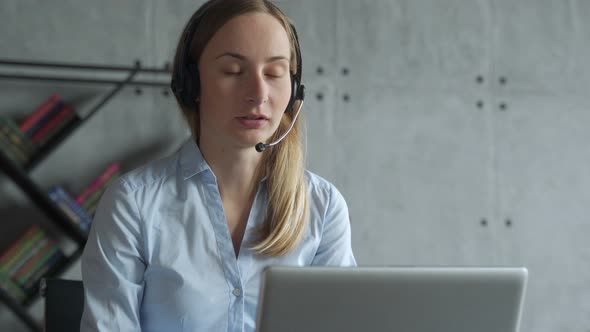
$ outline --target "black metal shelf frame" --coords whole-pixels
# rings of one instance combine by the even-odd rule
[[[77,118],[46,144],[39,149],[26,165],[19,166],[14,163],[0,150],[0,171],[4,172],[31,200],[56,225],[69,237],[77,243],[78,247],[75,252],[48,270],[41,278],[61,275],[65,271],[80,257],[86,241],[86,233],[68,217],[30,177],[28,173],[36,167],[60,145],[124,88],[128,85],[169,88],[169,83],[154,81],[133,81],[137,74],[142,73],[169,74],[168,68],[142,68],[137,61],[134,66],[113,66],[51,62],[37,62],[0,59],[0,66],[39,68],[66,69],[127,72],[127,77],[123,80],[115,80],[97,79],[77,76],[39,75],[12,74],[0,73],[0,79],[66,82],[87,84],[116,85],[82,118]],[[6,304],[32,331],[41,332],[44,328],[27,312],[27,307],[38,298],[37,291],[20,303],[0,288],[0,301]],[[39,283],[38,280],[33,289],[38,289]]]
[[[81,120],[75,120],[44,147],[40,150],[24,168],[18,167],[0,152],[0,167],[29,197],[35,204],[59,226],[64,232],[81,246],[85,245],[86,237],[85,233],[66,216],[57,205],[53,203],[46,193],[43,191],[33,182],[25,171],[30,171],[49,155],[58,146],[78,128],[101,108],[127,84],[133,79],[137,72],[137,68],[134,68],[125,80],[118,83],[116,87],[108,94],[102,98],[98,104],[94,106],[87,116]]]
[[[163,68],[141,67],[140,61],[136,61],[135,66],[120,66],[87,64],[75,63],[77,64],[58,62],[43,62],[21,61],[9,59],[0,59],[0,66],[34,68],[44,68],[66,70],[83,70],[105,72],[125,72],[129,73],[135,70],[139,73],[166,74],[170,74],[169,65]],[[86,77],[76,76],[40,75],[14,74],[0,73],[0,79],[17,80],[27,80],[64,82],[90,84],[99,84],[108,85],[121,83],[117,80],[107,79],[98,79]],[[135,86],[162,87],[169,88],[169,82],[156,81],[136,80],[138,81],[128,82]]]

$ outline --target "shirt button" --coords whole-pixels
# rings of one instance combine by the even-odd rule
[[[241,289],[237,288],[235,288],[232,292],[234,296],[239,297],[241,294]]]

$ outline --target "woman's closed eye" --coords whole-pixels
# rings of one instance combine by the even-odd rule
[[[231,65],[227,65],[220,68],[223,74],[227,76],[235,76],[239,75],[243,72],[243,68],[240,66],[236,64],[229,64]]]
[[[277,79],[283,77],[283,75],[282,74],[268,73],[270,74],[265,74],[265,76],[266,76],[273,79]]]
[[[272,72],[274,73],[265,73],[264,75],[272,79],[277,79],[282,77],[285,75],[282,73],[276,73]],[[242,74],[242,71],[226,71],[225,70],[224,75],[229,76],[238,76]]]
[[[277,68],[272,68],[269,70],[265,72],[265,76],[270,78],[271,79],[278,79],[284,77],[288,70],[280,67],[275,67]]]

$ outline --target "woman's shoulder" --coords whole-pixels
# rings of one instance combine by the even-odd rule
[[[307,184],[310,188],[318,189],[323,190],[328,189],[333,185],[330,181],[319,175],[307,169],[305,169],[304,174]]]
[[[143,187],[147,187],[158,184],[174,176],[177,171],[177,167],[179,155],[178,150],[176,152],[167,156],[149,161],[131,170],[124,173],[119,180],[120,184],[125,185],[128,189],[133,191]]]
[[[328,203],[332,199],[344,200],[340,192],[336,186],[332,182],[321,176],[311,171],[306,169],[304,173],[310,196],[315,201],[319,200]]]

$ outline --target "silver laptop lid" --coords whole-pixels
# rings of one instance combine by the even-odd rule
[[[397,331],[404,332],[517,332],[519,326],[528,274],[526,268],[440,267],[392,267],[370,268],[292,267],[270,267],[263,272],[257,318],[257,331],[262,332],[321,332]]]

